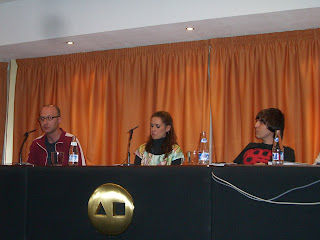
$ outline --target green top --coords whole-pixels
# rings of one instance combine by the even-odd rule
[[[172,161],[179,159],[181,159],[181,162],[183,162],[184,156],[183,152],[179,145],[175,144],[176,145],[173,145],[172,151],[168,156],[167,158],[164,158],[165,154],[156,155],[156,154],[149,153],[145,151],[146,143],[144,143],[137,149],[135,153],[138,157],[142,159],[141,161],[141,165],[171,165]]]

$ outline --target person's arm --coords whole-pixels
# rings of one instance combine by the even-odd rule
[[[289,147],[285,147],[284,150],[284,160],[287,161],[291,162],[295,162],[295,154],[293,149]]]
[[[248,148],[250,144],[250,142],[240,153],[234,160],[233,162],[237,164],[243,164],[243,157],[245,152]]]
[[[37,154],[35,154],[36,150],[35,152],[35,146],[36,148],[35,142],[32,142],[32,143],[29,149],[28,157],[27,162],[34,165],[38,165],[37,164],[36,158],[37,159],[35,155]]]
[[[135,156],[134,165],[141,165],[143,154],[143,153],[145,150],[145,144],[141,144],[143,145],[140,145],[138,149],[136,149],[135,153],[134,151]]]
[[[240,153],[233,161],[234,163],[239,164],[243,164],[243,157],[244,151],[240,152]]]
[[[181,163],[182,163],[184,159],[184,155],[182,150],[180,146],[176,144],[176,145],[173,146],[173,154],[171,162],[171,165],[181,165]]]
[[[181,165],[182,160],[180,157],[179,159],[175,159],[177,160],[172,161],[171,165]]]
[[[78,166],[86,166],[86,163],[84,155],[82,149],[81,145],[78,139],[79,138],[76,138],[78,151],[79,153],[79,157]]]
[[[141,161],[142,159],[136,155],[135,154],[135,158],[134,165],[141,165]]]

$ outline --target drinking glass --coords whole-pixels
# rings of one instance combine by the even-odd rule
[[[64,157],[64,152],[51,152],[51,161],[53,166],[62,166],[63,161]]]
[[[187,158],[184,160],[186,161],[190,164],[188,165],[197,165],[198,163],[198,153],[195,149],[194,151],[188,151],[187,154]]]

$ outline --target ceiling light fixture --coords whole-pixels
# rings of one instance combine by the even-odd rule
[[[69,45],[73,45],[75,43],[72,41],[67,41],[66,43]]]
[[[186,30],[189,31],[193,31],[195,29],[192,27],[187,27]]]

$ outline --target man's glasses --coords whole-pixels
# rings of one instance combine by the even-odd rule
[[[61,117],[59,116],[49,116],[45,117],[41,116],[37,119],[41,122],[42,122],[46,121],[44,120],[51,121],[55,118]]]

